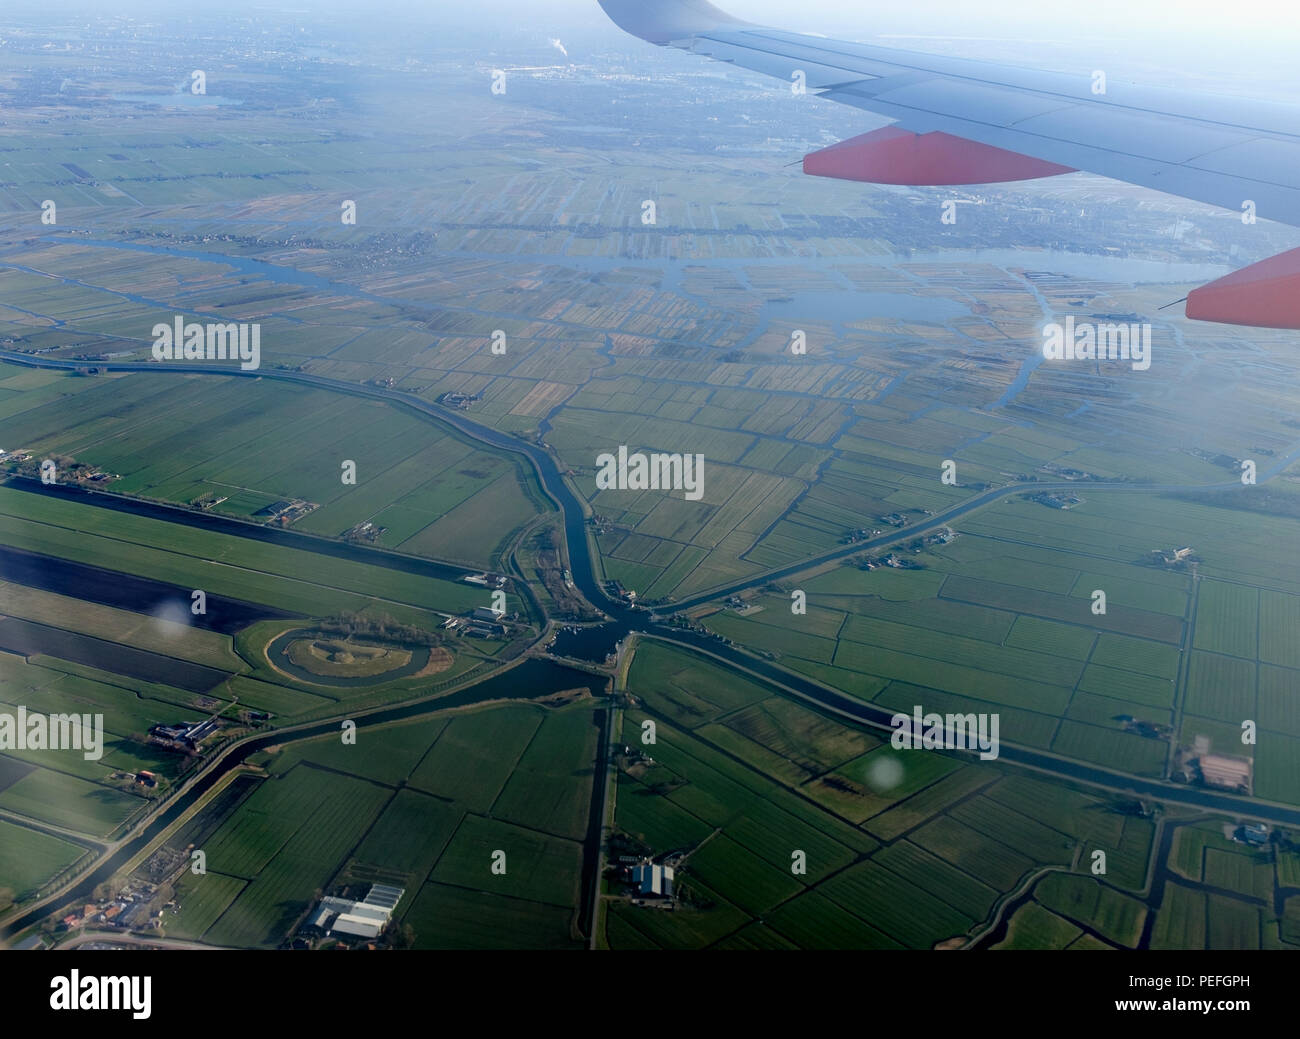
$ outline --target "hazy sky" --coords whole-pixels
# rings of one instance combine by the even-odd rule
[[[1300,84],[1296,55],[1300,42],[1300,0],[907,0],[902,4],[883,0],[723,0],[717,5],[739,17],[781,28],[865,40],[917,50],[950,49],[936,47],[932,38],[966,38],[969,57],[991,57],[1032,65],[1036,63],[1035,42],[1043,45],[1042,65],[1062,66],[1061,54],[1075,47],[1078,66],[1091,66],[1092,52],[1101,47],[1110,56],[1125,53],[1157,65],[1231,77],[1236,73],[1255,80],[1274,73],[1288,82],[1276,95],[1291,96],[1292,84]],[[471,5],[448,0],[421,0],[413,7],[409,0],[370,0],[369,9],[423,11],[443,24],[501,24],[517,31],[532,25],[552,33],[601,34],[604,16],[595,0],[475,0]]]
[[[1105,67],[1119,79],[1300,102],[1300,0],[905,0],[723,0],[717,5],[739,17],[780,28],[838,36],[919,51],[932,51],[1065,71]],[[617,41],[618,33],[593,0],[475,0],[471,5],[454,0],[418,0],[368,0],[369,11],[392,11],[395,16],[428,17],[445,27],[499,25],[504,37],[528,33],[574,38],[581,45]],[[584,47],[571,52],[581,62]]]
[[[1300,7],[1295,0],[1048,0],[909,0],[904,4],[873,0],[725,0],[718,6],[740,17],[804,31],[856,30],[865,33],[893,32],[928,33],[976,32],[991,36],[1022,36],[1032,32],[1084,32],[1122,35],[1138,32],[1177,35],[1199,35],[1208,41],[1226,34],[1265,45],[1280,33],[1291,38],[1300,37]],[[597,12],[596,0],[477,0],[468,10],[480,15],[500,10],[512,12],[516,21],[522,17],[540,18],[550,14],[567,22]],[[449,0],[433,0],[432,9],[442,7],[468,9]],[[399,6],[401,0],[388,0],[392,5]]]
[[[940,52],[1066,70],[1094,68],[1115,60],[1185,72],[1203,89],[1207,78],[1223,78],[1225,93],[1244,92],[1236,84],[1249,82],[1253,92],[1300,102],[1300,0],[904,0],[721,0],[720,7],[739,17],[777,27],[864,40],[909,49]],[[309,25],[324,12],[343,13],[372,31],[389,32],[395,42],[406,39],[407,25],[429,31],[454,49],[459,29],[474,29],[467,37],[496,32],[511,47],[556,36],[577,41],[576,61],[591,47],[636,45],[609,22],[594,0],[223,0],[200,9],[205,17],[279,12]],[[0,0],[5,9],[53,21],[73,11],[111,16],[131,13],[153,20],[187,20],[196,10],[173,0]]]
[[[1132,38],[1143,37],[1154,46],[1166,37],[1197,38],[1211,44],[1273,49],[1300,39],[1300,4],[1295,0],[907,0],[902,4],[889,0],[723,0],[717,5],[736,16],[776,26],[811,32],[851,32],[860,36],[895,33],[1025,38],[1038,34],[1082,34]],[[431,23],[521,26],[550,23],[557,28],[594,28],[605,20],[595,0],[367,0],[224,0],[218,5],[205,5],[204,13],[267,11],[295,12],[308,22],[316,10],[344,10],[368,18]],[[184,17],[187,5],[169,0],[4,0],[4,9],[25,12],[118,14],[124,12],[164,12]]]

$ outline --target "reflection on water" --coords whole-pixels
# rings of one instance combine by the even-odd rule
[[[1128,284],[1157,283],[1169,284],[1212,280],[1230,272],[1234,268],[1217,264],[1171,262],[1153,259],[1050,250],[1020,249],[992,249],[984,250],[955,250],[846,257],[800,257],[799,264],[810,269],[850,268],[864,266],[988,264],[1012,270],[1047,272]],[[40,240],[150,253],[224,263],[243,273],[257,275],[275,281],[345,291],[360,297],[383,299],[351,286],[341,285],[312,272],[223,253],[50,234]],[[594,272],[608,272],[626,268],[663,269],[676,278],[689,268],[743,270],[750,267],[787,266],[791,258],[722,257],[681,259],[657,257],[570,256],[563,254],[527,257],[530,262]],[[845,291],[799,293],[799,297],[817,303],[822,297],[831,301],[855,296],[880,299],[885,306],[896,306],[892,299],[912,300],[907,293],[864,293]],[[519,262],[519,255],[476,250],[440,249],[442,255]],[[930,296],[919,298],[926,308],[939,302]],[[960,306],[950,301],[945,301],[946,306]],[[398,297],[384,299],[391,304]]]
[[[1043,363],[1044,358],[1041,352],[1031,354],[1022,362],[1018,373],[1015,379],[1007,388],[998,400],[991,405],[992,409],[1000,408],[1013,401],[1026,386],[1033,371]]]
[[[553,655],[604,664],[606,657],[615,653],[617,644],[626,632],[626,624],[605,624],[588,627],[570,626],[559,630],[549,648]]]

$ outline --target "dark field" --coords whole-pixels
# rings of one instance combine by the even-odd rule
[[[214,595],[207,596],[207,614],[195,615],[191,612],[191,590],[133,575],[0,545],[0,579],[116,608],[157,615],[164,613],[170,619],[182,619],[193,626],[225,634],[233,634],[255,622],[289,616],[281,611]]]
[[[218,670],[59,629],[14,618],[2,618],[0,622],[0,649],[25,656],[48,655],[148,682],[171,685],[195,693],[208,691],[228,678],[228,674]]]

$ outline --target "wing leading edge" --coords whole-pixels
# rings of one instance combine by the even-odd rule
[[[1300,108],[1278,103],[1110,83],[1098,94],[1090,78],[789,33],[740,21],[705,0],[598,0],[608,16],[625,31],[657,45],[675,47],[792,82],[801,77],[809,92],[895,120],[896,125],[814,153],[805,159],[806,172],[850,180],[914,184],[965,184],[1017,180],[1081,170],[1240,212],[1251,202],[1258,217],[1300,227]],[[1197,319],[1300,329],[1300,294],[1295,294],[1294,264],[1275,257],[1195,291],[1188,315]],[[1269,305],[1254,306],[1263,293]]]

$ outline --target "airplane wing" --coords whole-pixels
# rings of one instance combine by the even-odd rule
[[[1035,178],[1082,170],[1300,228],[1300,107],[1265,101],[1137,86],[1098,78],[1040,71],[791,33],[740,21],[704,0],[598,0],[609,17],[625,31],[657,45],[675,47],[776,77],[799,89],[890,118],[895,124],[805,156],[804,172],[841,179],[917,185],[988,183]],[[1300,252],[1297,248],[1189,293],[1187,315],[1195,319],[1300,330]]]

